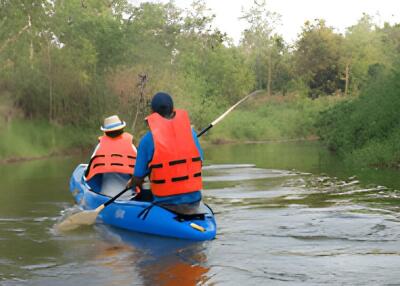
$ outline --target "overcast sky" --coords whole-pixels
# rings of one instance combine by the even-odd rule
[[[396,23],[400,23],[400,0],[266,0],[270,11],[276,12],[282,16],[281,21],[281,26],[277,28],[277,32],[283,36],[286,41],[293,42],[297,37],[305,21],[320,18],[325,19],[328,25],[336,28],[338,32],[344,32],[345,28],[355,24],[359,18],[361,18],[363,12],[373,16],[377,23],[382,24],[385,22]],[[236,43],[240,40],[241,32],[246,28],[246,23],[238,19],[242,13],[242,8],[249,8],[252,4],[254,0],[206,0],[207,5],[212,11],[216,15],[215,24],[220,30],[227,33]],[[191,0],[174,0],[179,7],[185,8],[190,6]],[[161,2],[165,3],[169,0],[153,0],[150,2]],[[131,0],[132,3],[147,2],[140,0]]]

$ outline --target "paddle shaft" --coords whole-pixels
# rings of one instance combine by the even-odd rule
[[[197,134],[197,137],[199,137],[203,135],[205,133],[214,126],[211,124],[209,126],[205,128],[200,132]]]
[[[113,202],[127,191],[131,188],[126,188],[123,190],[115,196],[109,200],[105,203],[103,204],[104,206],[105,207],[112,203]]]
[[[212,123],[197,134],[197,138],[201,136],[218,123],[224,118],[234,109],[243,102],[253,95],[261,91],[262,90],[256,90],[240,100],[232,106],[220,116],[212,122]]]

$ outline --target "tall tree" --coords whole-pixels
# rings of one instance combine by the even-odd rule
[[[41,53],[47,48],[50,18],[52,13],[52,4],[48,1],[43,0],[27,1],[0,1],[0,67],[1,65],[0,74],[2,79],[7,81],[7,87],[14,97],[16,105],[22,108],[27,116],[34,116],[44,106],[48,107],[45,83],[46,79],[41,71],[41,66],[42,62]]]
[[[269,10],[265,0],[254,1],[252,7],[248,10],[243,12],[243,16],[241,18],[247,21],[250,27],[244,31],[241,44],[250,60],[256,76],[257,82],[257,88],[264,88],[266,87],[268,95],[271,95],[274,67],[280,59],[279,46],[284,41],[275,41],[278,37],[273,33],[280,20],[280,15]]]
[[[295,56],[297,76],[303,79],[310,89],[310,95],[313,99],[323,94],[332,94],[343,88],[343,81],[340,76],[340,72],[339,68],[341,56],[341,47],[343,40],[342,36],[334,32],[333,28],[326,26],[325,20],[316,20],[313,22],[306,22],[301,34],[296,44]]]
[[[376,24],[374,24],[372,17],[366,14],[355,24],[347,29],[343,45],[342,69],[344,72],[344,76],[346,84],[345,93],[349,90],[353,94],[357,94],[362,87],[367,83],[369,76],[369,71],[378,65],[383,66],[390,67],[393,59],[390,55],[394,55],[389,50],[382,40],[381,35],[378,33]]]

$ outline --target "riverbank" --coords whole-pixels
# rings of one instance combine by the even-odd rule
[[[79,153],[93,145],[96,140],[96,135],[94,131],[71,126],[61,126],[47,123],[49,122],[37,120],[14,119],[3,125],[0,131],[2,134],[2,139],[0,142],[0,163],[8,163],[41,159],[57,156],[61,156]]]
[[[320,112],[334,105],[341,98],[333,97],[327,97],[316,100],[312,100],[292,95],[286,96],[274,96],[270,97],[260,96],[250,100],[238,108],[205,135],[201,139],[203,144],[252,143],[282,142],[318,139],[314,125],[317,117]],[[101,132],[96,128],[69,126],[62,126],[49,123],[45,121],[22,119],[11,119],[10,122],[3,124],[1,129],[2,137],[0,144],[0,163],[8,163],[41,159],[72,154],[92,148]],[[223,113],[224,109],[218,112]]]
[[[86,153],[87,149],[88,148],[83,148],[81,149],[80,149],[61,150],[57,152],[53,152],[49,154],[41,156],[21,157],[11,157],[3,159],[0,160],[0,164],[6,164],[23,162],[47,159],[57,157],[61,157],[77,155],[81,154]]]

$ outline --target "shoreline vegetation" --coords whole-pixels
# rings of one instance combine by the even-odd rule
[[[76,154],[83,153],[83,149],[81,150],[71,149],[69,150],[61,150],[57,152],[53,152],[47,155],[40,156],[24,157],[11,157],[3,159],[0,159],[0,164],[6,164],[19,163],[31,161],[42,160],[48,159],[56,157],[61,157],[68,156]]]
[[[308,98],[303,98],[293,95],[268,97],[265,93],[245,103],[230,114],[218,125],[213,128],[202,140],[202,144],[206,145],[219,144],[258,144],[275,142],[306,141],[318,140],[314,123],[319,113],[344,98],[327,97],[319,101],[314,101]],[[22,118],[13,119],[2,128],[2,141],[0,141],[0,164],[50,158],[51,157],[82,153],[94,147],[101,132],[98,126],[94,128],[87,127],[82,129],[77,127],[52,125],[44,121],[30,121]],[[140,131],[134,137],[135,145],[140,140]]]
[[[30,161],[43,160],[52,158],[57,157],[63,157],[75,155],[80,154],[85,154],[91,151],[90,150],[91,146],[87,146],[80,149],[73,148],[73,149],[60,150],[55,152],[51,152],[50,154],[41,156],[23,157],[12,157],[0,159],[0,164],[8,164],[26,162]],[[320,139],[317,137],[310,137],[312,138],[290,139],[264,140],[265,141],[229,141],[207,142],[203,146],[215,145],[230,144],[260,144],[277,143],[298,142],[313,141],[317,141]]]
[[[164,4],[147,2],[133,4],[127,0],[110,1],[82,0],[59,1],[35,0],[28,3],[21,1],[0,1],[0,133],[0,161],[14,161],[18,158],[39,158],[69,150],[87,148],[95,144],[103,118],[115,113],[126,121],[137,142],[146,130],[143,118],[149,113],[149,104],[152,94],[161,90],[171,94],[177,107],[188,110],[196,130],[207,125],[230,106],[254,90],[265,90],[264,94],[253,97],[238,108],[208,134],[205,142],[217,143],[230,142],[254,142],[316,138],[348,162],[363,166],[395,167],[400,165],[400,76],[400,24],[377,21],[373,16],[363,14],[358,21],[341,33],[321,19],[305,22],[296,40],[288,44],[277,31],[280,20],[279,15],[271,11],[264,0],[256,1],[240,17],[247,25],[238,44],[214,26],[215,15],[208,9],[204,0],[194,0],[188,9],[181,9],[172,1]]]

